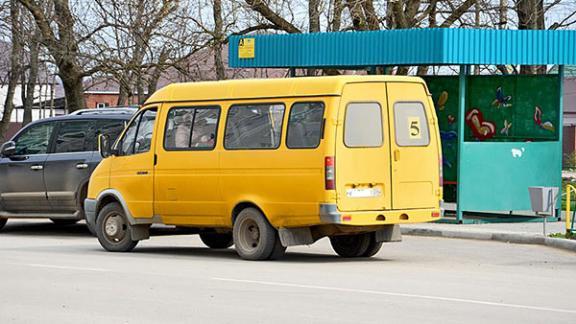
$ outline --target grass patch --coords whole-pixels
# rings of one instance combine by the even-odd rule
[[[554,238],[569,239],[576,240],[576,233],[565,233],[559,232],[557,233],[552,233],[548,235],[549,237]]]

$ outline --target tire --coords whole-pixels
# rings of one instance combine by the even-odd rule
[[[242,259],[249,260],[264,260],[281,258],[284,254],[286,249],[281,243],[277,231],[269,223],[263,214],[258,210],[254,208],[246,208],[240,212],[234,223],[233,234],[234,244],[237,252]]]
[[[72,225],[76,224],[79,220],[73,219],[49,219],[56,225],[61,226],[65,226]]]
[[[361,257],[366,253],[367,253],[370,246],[370,234],[353,234],[351,235],[347,235],[331,236],[330,240],[332,247],[337,254],[342,257],[348,258]]]
[[[129,224],[123,209],[118,203],[110,203],[103,207],[98,214],[96,230],[98,239],[103,248],[111,252],[128,252],[134,249],[138,242],[137,240],[133,240],[131,235],[130,224]]]
[[[383,244],[383,242],[378,242],[377,243],[376,238],[374,233],[370,233],[369,236],[370,237],[370,241],[367,249],[362,255],[362,257],[371,257],[377,254],[380,250]]]
[[[0,218],[0,230],[2,230],[6,224],[8,219],[4,218]]]
[[[234,242],[232,233],[201,233],[200,238],[204,244],[208,247],[212,249],[226,249],[232,246]]]

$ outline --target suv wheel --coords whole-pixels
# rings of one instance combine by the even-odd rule
[[[102,208],[98,215],[96,230],[98,239],[101,245],[107,250],[113,252],[130,252],[138,243],[138,241],[132,239],[130,227],[123,209],[118,203],[110,203]]]
[[[246,208],[240,212],[234,224],[233,231],[233,237],[236,250],[240,257],[246,260],[255,260],[278,259],[285,253],[286,248],[281,243],[276,229],[272,227],[262,213],[258,210],[254,208]]]

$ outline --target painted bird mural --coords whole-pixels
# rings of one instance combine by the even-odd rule
[[[541,128],[551,132],[555,132],[555,126],[551,123],[553,122],[549,121],[542,122],[542,110],[540,106],[535,106],[534,116],[534,120],[535,124]]]
[[[505,96],[501,86],[496,89],[496,95],[494,100],[491,105],[498,107],[496,108],[506,107],[510,107],[512,106],[510,102],[509,102],[512,98],[512,96]]]

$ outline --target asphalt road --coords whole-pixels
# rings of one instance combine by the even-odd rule
[[[325,239],[309,247],[290,248],[284,260],[268,262],[250,262],[240,260],[233,250],[217,251],[206,249],[196,236],[162,236],[143,242],[130,254],[116,254],[103,251],[95,238],[89,237],[83,225],[60,227],[45,221],[10,222],[0,236],[0,323],[385,323],[576,323],[576,254],[545,247],[488,242],[405,236],[404,242],[386,245],[376,257],[371,259],[349,260],[337,258]]]

